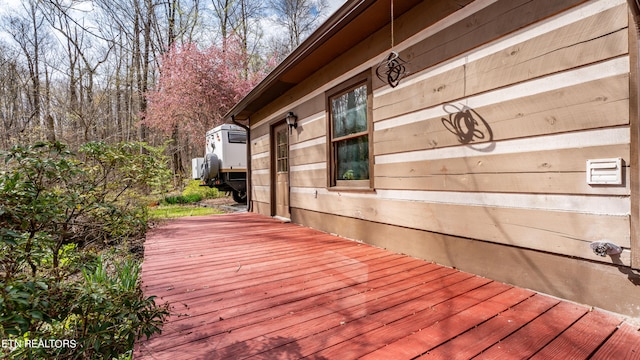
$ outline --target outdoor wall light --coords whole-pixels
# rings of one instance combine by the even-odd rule
[[[297,116],[292,112],[288,112],[287,116],[286,116],[285,120],[290,129],[290,133],[295,127],[297,130]]]

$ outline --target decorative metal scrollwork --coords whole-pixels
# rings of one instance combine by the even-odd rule
[[[407,62],[400,58],[398,52],[392,51],[388,56],[388,57],[381,62],[376,69],[376,74],[378,78],[382,81],[388,83],[393,89],[397,86],[402,78],[406,76],[407,72],[405,65]]]

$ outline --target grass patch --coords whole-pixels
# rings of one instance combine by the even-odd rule
[[[199,216],[208,215],[223,214],[224,212],[215,208],[201,207],[189,206],[171,205],[169,206],[160,206],[153,208],[149,208],[149,215],[150,219],[167,219],[191,216]]]
[[[164,197],[161,202],[164,206],[165,205],[188,204],[198,202],[202,200],[202,196],[198,194],[189,194],[191,195],[186,195],[168,196]]]

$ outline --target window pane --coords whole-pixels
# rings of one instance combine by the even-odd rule
[[[356,138],[336,142],[337,166],[337,180],[365,180],[369,179],[369,151],[368,136],[364,135]]]
[[[365,84],[349,92],[337,97],[331,99],[331,109],[333,125],[333,137],[336,138],[356,133],[362,132],[367,130],[367,88]]]
[[[288,143],[287,132],[286,128],[276,133],[276,164],[277,172],[288,172]]]
[[[229,143],[239,143],[246,144],[246,140],[247,136],[246,137],[246,132],[230,132],[229,131],[228,136]]]

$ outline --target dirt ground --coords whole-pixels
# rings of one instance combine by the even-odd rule
[[[201,206],[209,207],[213,207],[218,209],[226,213],[238,212],[246,209],[246,204],[239,204],[234,201],[229,195],[225,197],[218,198],[212,199],[206,199],[199,202]]]
[[[235,202],[230,196],[226,196],[224,197],[217,198],[211,199],[205,199],[199,202],[202,204],[208,206],[232,205],[236,203]]]

